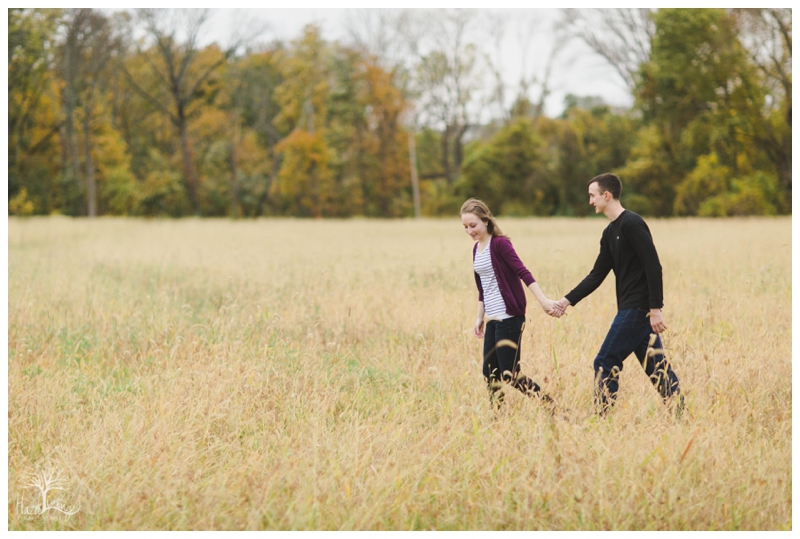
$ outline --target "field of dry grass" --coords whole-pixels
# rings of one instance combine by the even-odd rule
[[[633,357],[626,361],[617,408],[606,419],[592,415],[592,360],[616,312],[612,278],[559,321],[548,317],[529,294],[528,322],[522,342],[522,369],[555,397],[564,411],[551,416],[543,406],[512,392],[499,414],[491,411],[481,371],[481,341],[470,335],[477,297],[471,270],[471,244],[456,216],[449,220],[397,221],[226,220],[8,219],[8,525],[10,529],[477,529],[621,529],[675,530],[792,529],[791,219],[649,220],[665,273],[665,345],[686,394],[687,413],[681,422],[668,414]],[[547,296],[561,298],[590,270],[605,219],[499,219]],[[78,511],[67,519],[56,508],[38,516],[31,475],[48,467],[61,471],[62,490],[49,492],[48,504]]]

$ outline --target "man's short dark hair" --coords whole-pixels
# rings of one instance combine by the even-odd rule
[[[588,182],[587,186],[589,186],[593,183],[597,183],[601,194],[607,191],[611,192],[613,198],[618,200],[621,194],[622,188],[621,180],[616,175],[609,173],[604,173],[593,178]]]

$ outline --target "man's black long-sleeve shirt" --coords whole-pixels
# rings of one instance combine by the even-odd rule
[[[648,226],[638,214],[625,210],[613,221],[604,230],[600,243],[600,252],[590,273],[569,293],[565,296],[573,306],[598,288],[612,268],[616,278],[616,291],[618,310],[634,308],[651,309],[663,307],[662,268]]]

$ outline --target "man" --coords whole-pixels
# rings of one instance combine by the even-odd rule
[[[558,302],[563,311],[570,305],[574,305],[597,289],[612,269],[615,275],[618,312],[594,361],[595,379],[595,401],[603,415],[614,404],[617,395],[619,374],[623,367],[623,362],[631,353],[635,354],[651,381],[665,401],[674,395],[680,395],[679,381],[665,357],[659,334],[666,329],[661,309],[663,305],[662,270],[649,228],[640,216],[623,208],[619,199],[622,187],[621,182],[617,176],[607,173],[594,178],[588,183],[589,201],[597,213],[602,213],[611,221],[604,231],[600,243],[600,251],[593,268],[583,281]],[[677,412],[681,411],[683,400],[680,396]],[[656,335],[651,343],[651,332]]]

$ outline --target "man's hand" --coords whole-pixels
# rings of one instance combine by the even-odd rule
[[[666,328],[666,326],[660,309],[651,309],[649,316],[651,327],[654,333],[659,334],[663,332]]]
[[[556,303],[559,307],[563,315],[566,311],[566,308],[571,305],[571,304],[567,298],[563,296],[563,298],[557,301]]]
[[[548,315],[556,318],[560,318],[563,314],[563,310],[558,302],[546,298],[542,304],[542,307]]]

